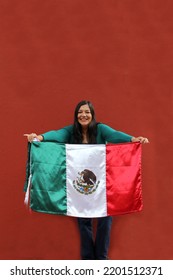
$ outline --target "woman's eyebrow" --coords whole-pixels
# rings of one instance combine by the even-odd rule
[[[78,113],[81,112],[90,112],[90,110],[79,110]]]

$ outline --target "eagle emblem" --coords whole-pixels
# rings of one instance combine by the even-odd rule
[[[92,193],[95,192],[100,182],[99,180],[98,182],[96,176],[91,170],[85,169],[81,172],[78,172],[79,175],[76,180],[73,181],[73,186],[76,190],[82,194],[83,194],[87,195]]]

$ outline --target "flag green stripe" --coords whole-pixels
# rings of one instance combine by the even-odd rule
[[[66,183],[66,154],[65,145],[50,143],[49,142],[45,143],[33,142],[31,149],[31,168],[32,180],[31,197],[30,206],[34,211],[44,212],[52,214],[62,214],[66,215],[67,211]]]

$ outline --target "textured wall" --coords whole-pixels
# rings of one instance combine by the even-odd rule
[[[23,187],[25,176],[25,168],[27,143],[22,133],[33,132],[39,133],[62,127],[73,122],[73,111],[76,103],[83,99],[90,99],[95,106],[98,121],[104,122],[118,130],[137,136],[143,135],[150,139],[150,145],[143,146],[143,194],[144,208],[142,212],[114,218],[111,242],[110,259],[173,259],[172,246],[172,207],[173,192],[171,186],[171,140],[172,135],[171,110],[172,62],[173,55],[172,46],[172,1],[144,0],[48,0],[16,0],[12,1],[0,0],[0,111],[1,115],[0,140],[0,171],[1,175],[0,194],[1,198],[0,209],[0,259],[79,259],[79,238],[76,220],[72,218],[35,213],[30,213],[23,205]]]

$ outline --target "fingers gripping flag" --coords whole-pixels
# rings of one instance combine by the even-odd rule
[[[141,211],[143,206],[142,201],[141,170],[141,143],[110,144],[104,145],[100,144],[96,145],[86,145],[60,144],[52,142],[33,142],[30,147],[29,157],[27,171],[28,169],[27,181],[29,181],[28,188],[26,195],[26,201],[28,201],[30,208],[35,211],[52,214],[58,214],[79,217],[99,217],[123,214],[139,211]]]

